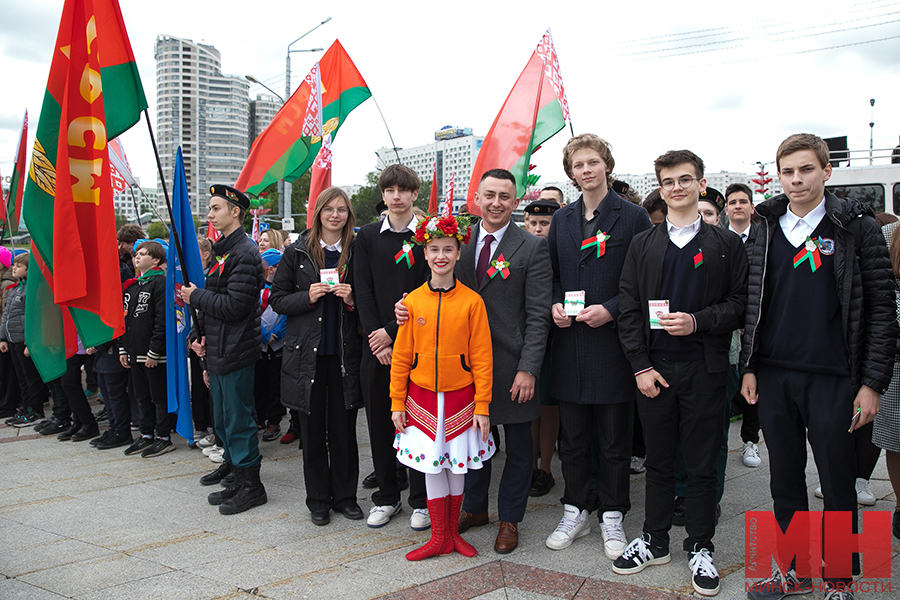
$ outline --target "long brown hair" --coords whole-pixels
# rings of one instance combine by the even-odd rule
[[[893,233],[890,247],[890,256],[895,277],[900,278],[900,226],[898,226]]]
[[[345,265],[349,257],[350,243],[354,236],[355,216],[349,197],[341,188],[333,186],[321,192],[317,199],[307,244],[307,249],[314,264],[320,269],[324,267],[325,256],[324,251],[319,242],[322,230],[321,219],[321,214],[324,208],[334,200],[339,198],[343,200],[348,210],[348,216],[341,235],[342,250],[337,267],[338,271]]]

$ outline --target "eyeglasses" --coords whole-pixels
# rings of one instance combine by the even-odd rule
[[[680,188],[687,189],[691,187],[694,181],[699,181],[699,179],[687,176],[677,178],[677,182]],[[661,182],[661,187],[665,190],[669,191],[675,188],[676,180],[666,179]]]
[[[322,209],[322,213],[330,215],[336,212],[342,216],[348,214],[348,209],[345,207],[336,208],[331,206],[327,206]]]

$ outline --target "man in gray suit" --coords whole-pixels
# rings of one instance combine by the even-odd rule
[[[532,476],[532,450],[531,423],[540,413],[540,404],[534,396],[550,328],[552,272],[549,251],[545,240],[527,233],[511,222],[512,211],[518,206],[515,177],[504,169],[491,169],[482,176],[475,202],[482,212],[482,220],[473,229],[470,243],[463,247],[455,272],[458,281],[481,294],[486,307],[493,346],[494,382],[490,412],[491,424],[503,425],[506,458],[498,494],[499,529],[495,543],[495,552],[502,554],[512,552],[518,545],[518,525],[524,517]],[[471,527],[488,524],[488,494],[492,467],[490,460],[480,469],[466,473],[465,495],[459,519],[459,531],[464,532]],[[398,302],[398,322],[405,319],[405,310]]]

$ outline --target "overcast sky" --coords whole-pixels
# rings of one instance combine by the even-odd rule
[[[445,125],[470,126],[476,135],[484,135],[547,26],[552,29],[576,133],[594,132],[612,143],[618,173],[649,173],[654,158],[669,149],[690,148],[703,158],[709,170],[751,171],[756,160],[772,161],[780,140],[802,130],[826,137],[847,134],[851,148],[869,148],[870,98],[875,98],[875,148],[896,147],[900,133],[900,2],[857,0],[760,0],[744,3],[702,1],[662,2],[458,1],[449,3],[334,1],[330,2],[199,0],[119,0],[153,116],[156,93],[154,42],[158,34],[168,34],[215,46],[221,53],[224,74],[253,75],[283,94],[286,45],[329,16],[333,18],[293,48],[326,48],[338,38],[368,83],[400,148],[431,143],[434,131]],[[4,1],[0,21],[0,57],[5,83],[0,108],[0,173],[9,176],[24,109],[30,113],[29,150],[37,123],[64,0]],[[369,99],[348,117],[334,143],[334,184],[361,184],[375,165],[375,149],[392,145],[374,103]],[[155,165],[144,121],[122,136],[132,169],[145,185],[155,183]],[[570,136],[566,127],[532,157],[543,182],[564,180],[560,150]],[[292,82],[296,88],[319,54],[294,53]],[[251,85],[251,97],[266,90]]]

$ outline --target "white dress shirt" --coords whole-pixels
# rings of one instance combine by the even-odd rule
[[[675,226],[666,218],[667,229],[670,240],[679,248],[683,248],[699,233],[701,219],[698,214],[697,220],[691,224],[680,228]]]
[[[484,238],[488,235],[493,235],[495,240],[491,243],[490,254],[492,257],[502,238],[510,225],[511,221],[503,227],[493,233],[485,231],[483,226],[479,228],[479,235],[476,243],[475,252],[475,257],[476,265],[484,244]]]
[[[326,250],[338,252],[342,252],[342,241],[340,238],[335,245],[330,245],[326,244],[320,237],[319,242],[321,247]]]
[[[805,217],[799,217],[792,212],[789,207],[785,214],[779,218],[779,224],[787,240],[792,246],[797,247],[804,243],[808,236],[809,238],[826,214],[825,204],[823,196],[823,201],[814,209],[808,213]]]
[[[405,227],[398,230],[393,229],[390,224],[389,215],[384,217],[379,233],[382,233],[388,230],[394,231],[396,233],[400,233],[408,231],[414,233],[418,222],[417,217],[413,213],[412,219],[409,224]]]
[[[738,232],[729,224],[728,229],[736,234],[741,238],[742,242],[746,243],[751,225],[749,223],[746,228],[743,232]]]

